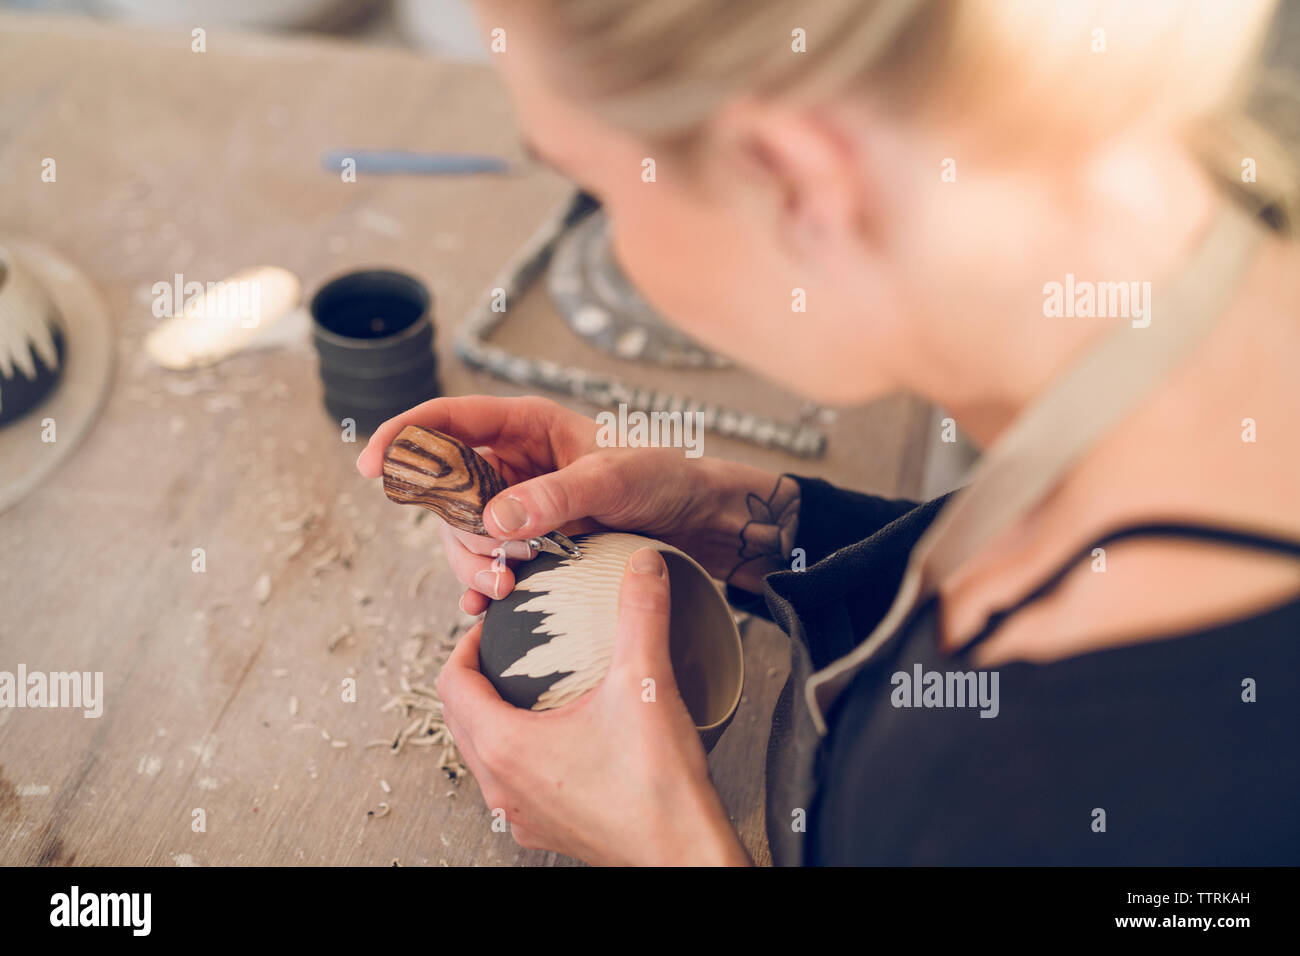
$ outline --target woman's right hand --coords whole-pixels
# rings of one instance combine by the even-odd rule
[[[719,512],[714,475],[718,469],[741,468],[702,458],[690,460],[677,448],[600,448],[597,443],[598,423],[552,401],[535,397],[512,398],[470,396],[433,399],[389,420],[377,429],[357,460],[357,469],[369,479],[381,475],[384,452],[404,426],[414,424],[444,432],[474,446],[497,470],[509,487],[488,503],[483,519],[490,538],[441,526],[447,557],[457,578],[468,588],[460,603],[466,614],[482,614],[491,599],[505,597],[516,584],[508,562],[494,561],[493,550],[503,546],[506,559],[521,560],[532,556],[523,539],[558,530],[567,535],[600,530],[635,531],[667,542],[698,559],[711,573],[723,578],[731,568],[709,566],[710,557],[735,551],[735,543],[717,545],[725,533],[715,520]]]

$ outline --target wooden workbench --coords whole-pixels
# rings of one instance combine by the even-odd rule
[[[206,53],[192,53],[189,32],[142,31],[79,21],[4,15],[0,25],[0,231],[28,235],[59,250],[95,280],[113,316],[119,348],[116,376],[102,419],[47,483],[0,518],[0,669],[103,671],[105,704],[99,720],[66,710],[0,710],[0,864],[556,864],[567,859],[519,849],[508,834],[495,832],[472,778],[451,783],[428,750],[363,749],[403,724],[381,708],[405,674],[432,682],[435,641],[459,620],[459,587],[443,565],[434,523],[392,505],[352,468],[360,445],[347,444],[324,411],[311,347],[244,354],[203,373],[165,373],[143,359],[139,344],[152,325],[150,286],[177,273],[204,283],[253,264],[278,264],[298,272],[309,292],[335,272],[376,264],[409,271],[427,281],[435,294],[444,387],[450,393],[511,391],[492,379],[470,373],[451,356],[454,324],[569,186],[546,171],[462,179],[362,178],[351,184],[319,167],[324,150],[351,147],[467,150],[521,158],[506,98],[490,71],[318,40],[278,40],[209,34]],[[926,409],[900,398],[839,415],[826,459],[813,464],[718,439],[706,451],[892,495],[919,488]],[[721,795],[755,859],[768,860],[763,833],[763,764],[770,711],[789,664],[783,635],[762,621],[746,631],[748,683],[740,713],[710,759]],[[702,386],[737,405],[795,414],[798,401],[731,371]],[[587,349],[536,302],[519,341],[541,342],[559,361],[587,361]],[[341,701],[340,684],[349,675],[357,681],[357,702]],[[40,180],[45,157],[57,161],[57,182]],[[191,570],[196,548],[205,550],[206,571]],[[416,659],[412,634],[432,635]],[[207,829],[191,827],[201,808]]]

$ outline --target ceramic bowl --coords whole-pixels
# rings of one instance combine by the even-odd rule
[[[670,651],[677,685],[707,749],[711,749],[732,719],[739,704],[744,674],[741,640],[732,611],[706,571],[688,555],[660,541],[633,534],[601,533],[574,537],[583,554],[581,561],[545,553],[515,568],[516,587],[506,598],[492,602],[485,616],[480,645],[481,670],[504,699],[520,707],[543,710],[564,706],[598,685],[609,667],[615,638],[620,588],[629,557],[641,547],[659,550],[668,568],[671,598]]]
[[[57,308],[51,298],[14,255],[0,247],[0,425],[13,421],[33,408],[52,392],[62,373],[64,353],[64,340]]]

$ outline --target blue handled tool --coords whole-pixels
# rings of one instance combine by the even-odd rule
[[[354,161],[356,172],[385,175],[400,174],[423,175],[466,175],[484,173],[498,174],[508,172],[511,166],[502,157],[480,154],[436,152],[436,153],[393,150],[334,150],[324,154],[321,165],[334,173],[342,169],[347,160]]]

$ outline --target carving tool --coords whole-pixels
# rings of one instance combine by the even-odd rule
[[[415,425],[407,425],[385,451],[383,467],[383,486],[388,499],[401,504],[417,504],[437,514],[452,527],[478,535],[489,535],[481,517],[488,502],[507,487],[492,465],[466,444],[451,436]],[[525,543],[535,551],[544,551],[575,559],[581,559],[580,549],[562,533],[555,532],[527,539]]]

